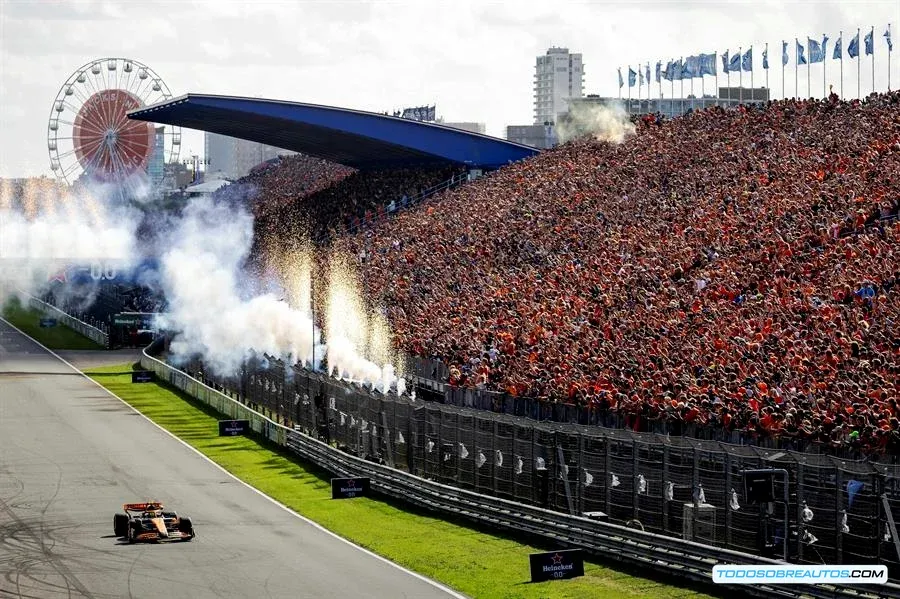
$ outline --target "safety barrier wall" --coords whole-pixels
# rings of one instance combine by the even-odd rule
[[[69,328],[90,339],[104,348],[108,347],[109,341],[109,337],[107,333],[70,315],[62,310],[37,298],[30,297],[29,301],[29,305],[50,317],[57,319],[59,323]]]
[[[289,447],[301,457],[337,475],[369,476],[376,491],[434,510],[456,514],[500,528],[523,532],[587,549],[601,555],[708,582],[714,563],[767,564],[775,561],[752,554],[758,511],[733,505],[708,519],[708,506],[727,505],[725,487],[736,483],[739,469],[765,466],[784,467],[798,456],[768,455],[746,447],[747,454],[714,452],[689,441],[682,442],[615,431],[573,431],[489,413],[479,413],[366,392],[323,377],[294,373],[288,378],[274,366],[264,371],[248,369],[234,379],[211,381],[191,363],[186,369],[209,381],[209,385],[151,356],[145,351],[141,364],[160,378],[230,418],[250,420],[252,429],[275,443]],[[870,536],[881,527],[859,515],[849,521],[859,532],[838,530],[828,522],[841,522],[841,491],[828,487],[828,472],[835,473],[838,487],[850,475],[860,477],[867,467],[857,464],[805,463],[792,466],[791,493],[810,499],[823,510],[804,530],[827,542],[825,559],[814,543],[794,553],[792,561],[808,563],[886,563],[895,579],[896,556],[874,555]],[[811,597],[866,596],[857,588],[803,587]],[[869,587],[869,596],[900,597],[900,585]],[[857,489],[853,504],[868,509],[878,498]],[[691,532],[689,540],[652,532],[658,528]],[[754,587],[753,591],[767,596],[789,596],[776,587]],[[610,515],[610,524],[585,516],[600,510]],[[672,495],[656,489],[666,478],[673,482]],[[645,531],[614,524],[638,519]],[[891,501],[895,501],[898,476],[891,471]],[[831,509],[815,498],[822,493],[831,498]],[[690,494],[703,486],[706,502]],[[645,475],[661,465],[664,471],[656,477]],[[295,426],[289,429],[263,413]]]

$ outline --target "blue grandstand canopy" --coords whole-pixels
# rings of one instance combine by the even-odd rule
[[[362,170],[371,169],[458,164],[476,168],[493,169],[536,154],[538,150],[532,147],[436,124],[420,122],[374,113],[342,108],[274,100],[197,94],[188,94],[165,102],[129,112],[127,117],[137,120],[173,125],[216,133],[261,143],[318,157]]]

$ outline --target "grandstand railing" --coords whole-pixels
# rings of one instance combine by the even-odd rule
[[[758,515],[754,509],[732,506],[729,513],[707,525],[691,497],[679,489],[668,510],[657,489],[651,494],[635,493],[626,472],[628,463],[647,466],[660,459],[674,479],[710,483],[706,503],[721,499],[712,489],[714,479],[734,480],[735,470],[769,461],[774,467],[787,465],[783,456],[756,453],[744,459],[738,454],[725,454],[725,472],[711,468],[711,455],[694,444],[620,435],[598,438],[581,431],[562,431],[503,417],[475,413],[448,406],[427,406],[409,399],[372,394],[319,376],[284,378],[285,370],[245,368],[240,376],[212,381],[177,369],[151,355],[162,347],[162,338],[144,352],[140,363],[163,380],[229,417],[249,420],[252,430],[331,473],[344,476],[368,476],[376,492],[435,511],[450,513],[496,528],[529,533],[561,546],[579,546],[606,560],[613,559],[708,583],[713,564],[775,564],[774,560],[743,551]],[[894,581],[898,573],[897,559],[882,552],[870,557],[864,547],[868,529],[851,534],[829,524],[830,512],[824,511],[802,528],[835,545],[838,554],[817,555],[812,548],[801,549],[792,561],[815,563],[830,559],[827,563],[887,563]],[[900,597],[900,586],[893,583],[874,587],[748,587],[748,592],[768,597],[795,596],[796,591],[810,597]],[[859,465],[794,464],[801,474],[790,483],[805,501],[813,500],[824,467],[833,468],[839,487],[848,474],[859,478]],[[675,527],[693,530],[690,540],[636,529],[633,517],[627,527],[616,524],[630,511],[646,515],[639,525],[645,528],[661,512]],[[566,461],[577,454],[580,459],[589,456],[596,476],[587,477]],[[549,491],[543,505],[535,505],[536,479]],[[876,504],[863,488],[855,497],[857,507]],[[479,459],[489,445],[508,459]],[[595,520],[589,513],[604,507],[612,522]],[[900,479],[895,471],[883,471],[894,492]],[[608,474],[616,474],[619,484],[604,484]],[[831,497],[832,511],[840,506],[840,498]],[[899,508],[895,491],[888,500]],[[300,393],[304,386],[320,395]],[[239,385],[242,393],[220,383]],[[689,528],[683,515],[692,513]],[[571,447],[572,433],[580,443]]]
[[[512,395],[505,392],[449,384],[449,367],[439,360],[413,356],[406,358],[406,376],[418,390],[427,392],[429,397],[439,397],[444,404],[517,416],[534,420],[632,430],[665,435],[672,435],[739,445],[752,445],[771,449],[788,450],[819,454],[827,454],[846,459],[863,459],[867,456],[861,448],[822,442],[802,437],[764,436],[755,431],[743,429],[728,430],[721,425],[690,422],[661,416],[654,418],[641,414],[628,414],[594,405],[577,405],[573,403]],[[897,460],[900,456],[890,456]]]
[[[614,523],[639,523],[643,529],[656,534],[688,538],[714,546],[751,553],[767,553],[756,541],[761,512],[745,498],[741,471],[762,468],[786,468],[790,476],[788,505],[777,503],[770,517],[781,539],[785,515],[790,521],[789,547],[795,560],[805,563],[886,563],[896,577],[900,572],[900,561],[889,534],[882,495],[894,513],[900,514],[900,466],[795,451],[604,428],[600,426],[535,421],[509,414],[385,395],[299,368],[288,369],[274,360],[247,362],[238,375],[226,378],[211,376],[199,360],[183,364],[184,369],[237,401],[281,423],[339,447],[359,458],[379,462],[436,482],[572,515],[602,512]],[[707,505],[701,512],[684,507],[702,494]],[[806,505],[816,514],[811,522],[802,522],[798,516]],[[776,484],[776,496],[782,496],[783,488]]]
[[[107,332],[98,327],[83,321],[54,306],[35,297],[30,297],[29,301],[29,305],[43,313],[58,320],[59,323],[69,328],[90,339],[102,347],[108,347],[109,341],[109,337]]]

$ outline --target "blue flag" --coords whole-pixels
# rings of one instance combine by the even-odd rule
[[[678,59],[680,60],[674,62],[673,67],[673,80],[680,80],[685,79],[683,59]]]
[[[661,83],[661,73],[662,65],[661,61],[656,62],[655,75],[655,79],[657,83]]]
[[[787,65],[789,61],[788,52],[788,43],[784,41],[782,43],[782,64],[783,66]]]
[[[729,71],[729,52],[727,49],[722,55],[722,65],[723,65],[722,69],[724,74],[727,74]]]
[[[866,55],[872,55],[874,52],[874,47],[873,30],[864,36],[865,52]]]
[[[859,56],[859,31],[851,40],[848,46],[848,54],[851,58],[855,58]]]
[[[645,71],[645,80],[648,86],[651,82],[651,76],[650,67],[649,63],[647,63]]]
[[[762,66],[764,70],[768,70],[769,68],[768,56],[767,52],[767,48],[766,47],[763,51],[762,56]]]
[[[707,75],[716,76],[717,72],[716,53],[712,53],[708,54],[701,54],[700,75]]]
[[[796,40],[796,53],[797,55],[796,60],[796,64],[799,65],[808,64],[804,54],[804,47]]]
[[[813,64],[824,61],[824,53],[822,48],[819,43],[815,40],[808,38],[809,59],[809,63]]]
[[[892,45],[891,32],[889,27],[884,33],[884,37],[886,38],[886,42],[888,47],[888,51],[892,53]]]
[[[673,81],[674,77],[674,61],[670,60],[667,63],[665,70],[662,77],[668,81]]]
[[[682,74],[683,78],[688,79],[694,78],[700,76],[699,57],[697,56],[690,56],[685,59]]]
[[[821,45],[822,53],[823,57],[823,61],[824,63],[826,56],[827,58],[827,43],[830,39],[827,35],[823,34],[823,39]]]
[[[639,78],[639,85],[643,87],[644,81],[644,75],[643,70],[638,67],[639,68],[638,72]]]
[[[864,483],[860,481],[856,480],[847,481],[846,490],[848,494],[848,507],[852,508],[853,503],[856,496],[864,487]]]
[[[837,60],[841,58],[842,50],[842,36],[838,36],[840,37],[836,40],[833,55],[833,59]]]
[[[619,66],[618,71],[618,76],[619,88],[621,89],[624,85],[623,77],[621,72],[621,68]]]
[[[629,88],[635,86],[637,73],[630,67],[629,66],[628,77],[628,84]]]
[[[749,72],[753,70],[752,57],[752,47],[746,51],[742,59],[742,69]]]
[[[728,69],[729,72],[740,72],[741,68],[741,56],[739,53],[731,56],[729,60],[729,64]]]

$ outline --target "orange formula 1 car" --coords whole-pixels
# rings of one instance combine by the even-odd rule
[[[114,532],[117,537],[124,538],[130,543],[148,541],[156,542],[169,541],[189,541],[196,536],[190,519],[186,517],[180,517],[174,512],[166,511],[162,503],[156,502],[125,504],[123,508],[124,513],[114,514]]]

